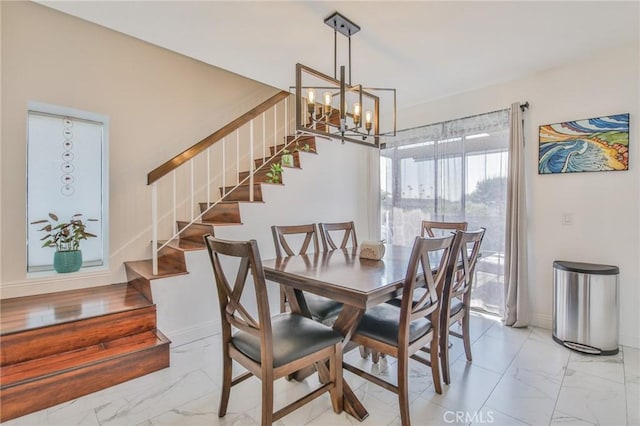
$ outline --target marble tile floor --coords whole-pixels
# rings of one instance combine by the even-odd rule
[[[434,392],[430,371],[423,364],[413,363],[410,370],[410,411],[413,425],[489,424],[496,425],[640,425],[640,350],[622,346],[619,355],[603,357],[585,355],[563,348],[552,340],[550,331],[538,328],[512,329],[491,317],[474,314],[471,324],[474,362],[466,362],[461,340],[452,337],[452,383],[439,395]],[[232,388],[228,412],[224,419],[217,416],[220,388],[220,360],[219,334],[171,349],[170,368],[28,415],[3,423],[7,426],[70,425],[104,426],[119,425],[147,426],[166,425],[236,425],[240,426],[259,425],[260,407],[260,387],[257,379],[250,379]],[[371,414],[362,424],[346,414],[337,415],[332,410],[327,394],[276,422],[280,426],[384,425],[400,425],[397,396],[346,371],[344,376]],[[317,383],[317,378],[312,376],[300,383],[281,380],[275,383],[276,407],[295,399]],[[382,359],[378,366],[362,359],[356,349],[345,356],[347,360],[388,378],[394,378],[396,364],[393,358]]]

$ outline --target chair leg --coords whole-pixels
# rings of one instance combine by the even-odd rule
[[[232,377],[232,360],[224,350],[223,357],[222,388],[220,402],[218,413],[218,417],[225,417],[227,409],[229,400]]]
[[[444,383],[448,385],[450,384],[449,358],[449,331],[448,324],[445,323],[441,329],[440,342],[440,359],[442,370],[442,375]]]
[[[286,298],[286,294],[283,289],[284,288],[280,287],[280,313],[282,313],[286,312],[286,302],[287,304]]]
[[[262,377],[262,393],[261,416],[261,426],[271,426],[273,422],[273,376],[269,374],[269,377]]]
[[[410,426],[409,400],[408,395],[408,356],[398,356],[397,378],[398,388],[398,396],[402,426]]]
[[[440,343],[438,338],[434,333],[434,337],[430,343],[430,358],[431,362],[432,378],[434,383],[434,387],[437,394],[442,394],[442,388],[440,374],[440,364],[438,361],[438,350]]]
[[[363,359],[367,359],[369,355],[371,352],[369,348],[361,345],[359,348],[360,354]]]
[[[472,361],[471,345],[470,340],[469,326],[470,320],[470,316],[468,312],[464,312],[466,313],[462,319],[462,337],[464,345],[467,360]]]
[[[371,351],[372,362],[375,364],[376,364],[379,362],[380,356],[381,355],[380,352],[376,351]]]

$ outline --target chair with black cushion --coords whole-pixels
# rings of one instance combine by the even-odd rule
[[[421,236],[426,237],[432,237],[447,235],[451,232],[454,232],[458,230],[462,231],[466,231],[468,226],[468,222],[447,222],[429,221],[423,220],[421,223]]]
[[[446,384],[450,384],[449,351],[449,336],[452,335],[463,340],[467,360],[472,362],[471,345],[469,330],[471,294],[475,269],[485,231],[485,227],[479,230],[471,231],[457,231],[452,255],[447,268],[447,277],[445,281],[442,296],[441,335],[440,352],[443,375],[443,379]],[[457,322],[461,322],[461,333],[451,331],[448,327]]]
[[[318,226],[322,241],[324,251],[336,250],[337,248],[344,249],[351,247],[357,247],[358,244],[356,235],[354,221],[349,222],[329,223],[319,223]],[[374,352],[372,353],[370,349],[360,345],[360,353],[362,357],[366,359],[371,352],[375,363],[379,362],[379,354]],[[340,238],[340,245],[338,246],[333,239],[332,235]],[[349,247],[349,241],[351,241],[351,245]]]
[[[363,345],[383,354],[397,358],[397,386],[345,362],[344,368],[398,395],[402,426],[408,426],[410,422],[408,392],[408,371],[409,357],[431,367],[434,386],[437,393],[442,393],[438,358],[440,301],[436,289],[441,286],[446,276],[446,268],[451,251],[454,236],[439,238],[428,238],[416,237],[402,288],[401,307],[383,303],[366,310],[351,341],[356,344]],[[413,296],[418,277],[424,281],[425,291],[420,299],[415,301]],[[417,352],[426,345],[430,345],[430,360],[423,358]]]
[[[311,245],[314,252],[319,252],[319,247],[316,227],[315,223],[305,225],[283,226],[271,226],[277,257],[293,256],[297,254],[306,254]],[[342,304],[327,298],[305,292],[304,299],[308,311],[313,319],[322,322],[329,322],[337,317],[342,308]],[[280,311],[285,313],[287,303],[286,296],[282,288],[280,289]],[[296,252],[291,248],[293,236],[297,236],[300,243],[300,249]]]
[[[269,425],[324,393],[329,391],[334,411],[339,414],[343,409],[342,352],[342,336],[332,328],[300,315],[292,313],[281,313],[271,318],[262,263],[256,241],[226,241],[207,235],[203,237],[210,256],[216,283],[222,323],[223,379],[218,417],[225,417],[229,400],[231,387],[252,376],[262,380],[262,390],[261,425]],[[274,412],[274,381],[301,369],[329,360],[329,381],[303,397]],[[246,278],[251,274],[257,307],[257,317],[253,316],[242,301],[244,290],[251,291],[251,284],[246,285]],[[232,378],[233,360],[243,366],[248,372]],[[228,275],[226,271],[236,272]]]
[[[351,222],[331,223],[321,223],[317,226],[319,227],[324,251],[335,250],[339,248],[342,249],[349,247],[349,240],[351,240],[351,247],[356,247],[358,246],[354,223],[352,220]],[[334,236],[342,234],[340,246],[338,246],[332,238],[332,233]]]

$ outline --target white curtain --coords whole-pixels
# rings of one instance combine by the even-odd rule
[[[506,325],[516,327],[527,327],[529,320],[527,270],[527,247],[526,234],[527,228],[524,168],[524,150],[523,117],[520,103],[512,103],[510,113],[510,156],[507,189],[507,206],[505,252],[505,310],[504,319]]]
[[[386,140],[386,146],[380,154],[381,212],[382,238],[389,243],[399,245],[410,245],[420,232],[421,220],[448,221],[467,221],[470,229],[487,228],[482,248],[482,256],[476,267],[477,275],[472,293],[472,306],[500,315],[504,314],[504,251],[509,132],[509,109],[399,131],[397,136]]]

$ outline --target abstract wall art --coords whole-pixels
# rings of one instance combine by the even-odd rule
[[[629,113],[600,117],[539,126],[539,155],[538,170],[539,174],[546,174],[601,171],[615,171],[628,170],[629,150]]]

